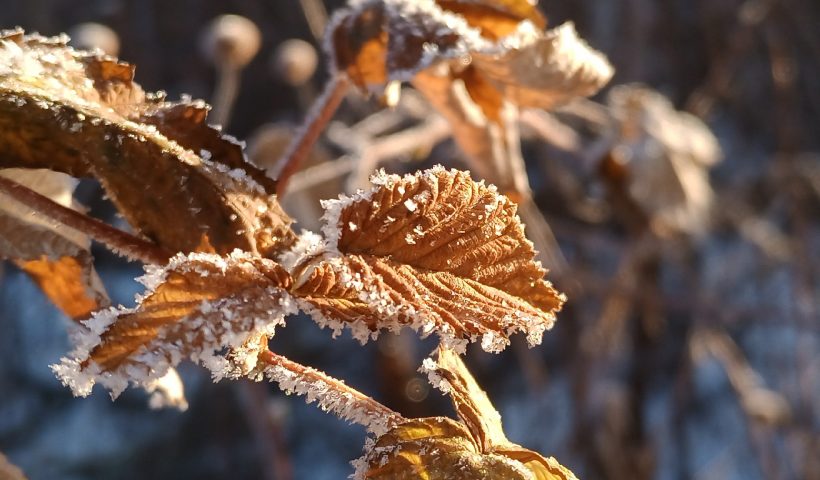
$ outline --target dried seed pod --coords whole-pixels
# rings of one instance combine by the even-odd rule
[[[237,15],[228,14],[217,17],[209,25],[203,35],[200,45],[203,55],[217,66],[221,68],[226,67],[241,68],[247,65],[257,54],[261,45],[261,33],[255,24],[247,18]]]
[[[205,31],[201,39],[200,45],[203,55],[215,65],[219,73],[219,77],[212,101],[213,106],[211,121],[218,125],[227,126],[238,93],[240,80],[240,71],[256,56],[261,44],[261,33],[252,21],[244,17],[236,15],[223,15],[214,19]]]
[[[300,86],[306,83],[311,79],[315,72],[318,64],[318,56],[316,50],[312,44],[300,39],[290,39],[283,42],[279,45],[271,58],[270,68],[273,75],[289,85],[296,87]]]
[[[75,25],[69,32],[71,46],[81,50],[91,50],[98,49],[103,51],[106,55],[113,56],[117,56],[120,49],[120,41],[116,32],[107,26],[98,23],[90,22]]]

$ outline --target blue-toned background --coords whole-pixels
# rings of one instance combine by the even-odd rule
[[[550,277],[571,299],[542,346],[528,351],[518,344],[497,356],[470,349],[466,360],[501,412],[509,439],[558,459],[583,479],[789,479],[820,480],[820,3],[803,0],[541,0],[551,27],[570,19],[592,46],[606,53],[618,71],[611,85],[640,81],[664,93],[678,107],[700,115],[716,134],[726,157],[710,174],[717,210],[701,239],[665,242],[655,265],[654,282],[621,291],[617,271],[633,240],[605,200],[602,181],[580,168],[573,155],[528,137],[523,147],[535,195],[567,258],[568,269]],[[181,368],[191,405],[187,412],[149,410],[145,393],[130,390],[113,404],[101,389],[86,399],[74,399],[47,368],[69,350],[65,321],[26,276],[9,264],[0,264],[0,450],[33,480],[126,479],[336,479],[353,473],[348,462],[360,455],[365,432],[282,393],[273,384],[211,383],[205,370],[187,364]],[[0,0],[0,28],[17,26],[51,35],[90,21],[106,24],[120,36],[120,58],[137,65],[137,80],[147,89],[211,99],[216,73],[197,46],[203,28],[218,14],[237,13],[252,19],[263,33],[263,49],[244,72],[228,132],[245,140],[266,123],[297,123],[327,75],[324,55],[311,83],[297,90],[282,81],[270,59],[280,42],[297,37],[316,45],[298,1]],[[361,346],[346,334],[334,340],[305,317],[294,317],[272,342],[275,351],[328,372],[408,416],[452,414],[446,399],[420,382],[415,370],[436,344],[409,334]],[[132,305],[141,268],[95,247],[98,269],[114,302]],[[382,166],[392,171],[408,171],[438,163],[461,167],[452,142],[443,142],[416,163],[389,161]],[[96,217],[118,222],[96,185],[86,181],[77,194]],[[349,126],[379,109],[378,104],[352,96],[336,117]],[[287,207],[309,227],[316,198],[304,197]],[[707,342],[693,333],[700,328],[721,334]],[[642,298],[652,291],[651,326]],[[321,192],[334,196],[341,187],[330,181]],[[344,153],[328,143],[326,155],[331,159]],[[748,377],[759,390],[745,388]],[[326,1],[329,11],[341,4]]]

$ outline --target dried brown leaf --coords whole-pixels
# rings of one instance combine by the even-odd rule
[[[384,85],[387,81],[386,57],[387,53],[387,33],[383,30],[384,11],[381,5],[376,4],[362,9],[357,15],[339,16],[337,23],[332,30],[332,52],[336,67],[347,74],[356,85],[363,89],[367,89],[370,85]]]
[[[528,480],[533,477],[524,466],[502,455],[482,454],[462,424],[449,418],[439,417],[431,417],[411,420],[396,427],[378,438],[362,459],[357,462],[357,472],[354,478],[363,479],[385,479],[470,480],[474,479],[513,480]]]
[[[574,474],[560,464],[552,457],[548,458],[509,441],[504,434],[501,417],[483,390],[479,386],[459,355],[444,347],[439,347],[436,360],[429,359],[425,360],[422,370],[427,372],[433,385],[449,395],[460,419],[468,429],[480,452],[487,454],[502,455],[523,464],[540,480],[576,480]]]
[[[443,64],[451,68],[453,78],[459,78],[462,69],[474,68],[469,77],[479,85],[469,88],[475,93],[484,82],[491,83],[507,101],[526,107],[549,108],[575,97],[592,95],[612,77],[612,68],[604,57],[579,39],[572,24],[565,24],[553,30],[543,32],[547,22],[533,3],[523,0],[371,0],[340,12],[331,26],[330,53],[338,69],[347,73],[360,88],[367,92],[381,89],[390,81],[408,81],[424,70]]]
[[[182,359],[189,358],[210,368],[215,377],[247,373],[254,367],[257,353],[264,346],[263,341],[292,309],[286,289],[290,286],[290,276],[272,261],[240,252],[223,257],[211,254],[178,255],[164,268],[149,268],[147,275],[141,279],[150,293],[133,309],[120,308],[101,311],[84,324],[88,328],[77,340],[75,353],[54,368],[63,381],[78,395],[87,395],[95,383],[103,383],[116,397],[127,385],[128,381],[146,386],[157,380]],[[230,359],[225,358],[225,349],[232,349]]]
[[[590,47],[579,38],[572,23],[567,23],[545,33],[537,32],[521,34],[520,43],[514,47],[505,49],[500,52],[474,52],[473,65],[485,79],[494,84],[507,100],[521,107],[549,109],[575,98],[593,95],[609,81],[613,74],[613,69],[604,56]]]
[[[551,327],[564,299],[543,277],[547,272],[533,259],[534,251],[516,214],[516,206],[489,186],[472,181],[466,173],[437,168],[404,177],[383,175],[374,177],[375,188],[354,197],[325,203],[327,248],[331,252],[321,255],[322,246],[304,247],[305,259],[291,263],[296,283],[294,293],[314,306],[320,321],[339,329],[346,322],[354,329],[354,335],[363,340],[383,327],[412,326],[426,334],[435,331],[450,341],[481,340],[484,349],[498,352],[509,343],[508,336],[517,331],[525,332],[531,344],[539,343],[544,330]]]
[[[424,365],[435,386],[449,393],[461,422],[439,417],[415,419],[402,423],[378,438],[374,444],[367,446],[365,456],[357,462],[356,478],[459,479],[488,478],[501,479],[576,480],[574,474],[556,461],[512,443],[504,435],[500,416],[456,353],[440,346],[437,361],[427,360]]]
[[[618,143],[611,153],[618,163],[625,167],[623,179],[631,196],[649,216],[656,231],[661,234],[672,232],[702,233],[708,224],[708,215],[714,198],[707,171],[721,159],[722,153],[716,137],[699,119],[685,112],[677,111],[669,100],[659,93],[640,85],[624,85],[613,89],[608,98],[608,104],[618,124],[619,134]]]
[[[494,407],[485,393],[479,386],[457,354],[451,350],[444,348],[438,348],[436,363],[425,362],[425,367],[434,377],[437,381],[436,387],[446,391],[450,396],[459,417],[465,424],[480,447],[484,451],[490,451],[496,445],[509,443],[504,434],[500,415]]]
[[[483,36],[496,40],[515,32],[522,21],[528,21],[541,30],[546,27],[546,20],[537,7],[537,2],[526,0],[436,0],[437,4],[445,10],[458,14],[466,20],[468,24],[479,29]]]
[[[4,34],[0,56],[0,147],[4,152],[0,167],[46,168],[61,171],[76,177],[89,176],[97,178],[125,217],[142,233],[171,251],[193,251],[204,233],[220,253],[227,253],[236,248],[268,255],[292,241],[288,219],[272,196],[273,184],[263,173],[245,161],[234,141],[204,125],[204,103],[166,104],[160,96],[143,94],[141,88],[133,82],[133,67],[110,58],[76,51],[65,46],[66,37],[47,39],[34,35],[24,37],[20,31]]]
[[[77,320],[88,318],[92,312],[108,305],[109,301],[98,277],[92,267],[92,261],[89,253],[83,253],[72,257],[68,256],[55,260],[45,258],[17,263],[20,268],[32,277],[47,297],[62,311],[71,318]]]

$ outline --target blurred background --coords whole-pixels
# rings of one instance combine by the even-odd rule
[[[501,355],[469,349],[466,361],[501,413],[510,440],[558,459],[583,479],[820,479],[820,30],[820,2],[808,0],[540,0],[551,27],[572,20],[582,36],[617,68],[614,80],[599,95],[552,112],[526,112],[521,121],[523,151],[534,199],[550,228],[550,279],[570,299],[542,346],[529,350],[519,338]],[[129,391],[113,404],[101,389],[85,400],[74,399],[47,368],[69,350],[64,318],[26,276],[7,263],[0,273],[0,450],[32,479],[341,479],[353,472],[348,462],[361,455],[365,432],[282,393],[273,384],[211,383],[206,371],[189,365],[181,367],[190,405],[188,412],[150,410],[144,391]],[[50,35],[73,31],[77,44],[98,46],[137,66],[137,81],[147,90],[166,90],[172,99],[184,94],[212,101],[227,132],[248,142],[250,156],[263,167],[272,165],[329,74],[320,39],[326,16],[343,2],[299,1],[1,0],[0,25]],[[403,173],[437,164],[467,168],[445,125],[421,97],[408,89],[396,110],[383,111],[377,101],[351,93],[312,155],[308,171],[294,177],[285,206],[303,228],[315,228],[320,211],[318,201],[358,187],[375,166]],[[412,335],[388,336],[362,347],[346,334],[335,340],[306,318],[295,317],[273,339],[273,350],[342,379],[407,416],[452,415],[447,399],[429,388],[416,369],[436,344]],[[259,52],[250,52],[244,68],[226,68],[208,42],[212,20],[225,13],[246,16],[259,30]],[[132,305],[141,268],[95,247],[96,265],[114,302]],[[78,196],[93,215],[123,226],[94,183],[82,183]],[[255,43],[252,27],[239,26],[241,41]]]

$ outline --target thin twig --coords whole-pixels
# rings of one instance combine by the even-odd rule
[[[213,98],[213,106],[210,115],[209,122],[220,126],[224,129],[228,125],[238,92],[240,79],[240,72],[238,68],[234,66],[224,66],[219,69],[219,77]]]
[[[165,264],[171,255],[156,245],[126,232],[117,229],[101,221],[59,204],[48,198],[10,179],[0,176],[0,193],[7,195],[16,201],[32,209],[36,214],[40,214],[50,218],[66,226],[84,233],[108,247],[113,252],[130,259],[137,259],[145,263],[154,264]]]
[[[328,14],[326,8],[321,0],[299,0],[303,12],[309,28],[314,38],[318,41],[322,40],[325,28],[328,22]]]
[[[349,81],[344,74],[337,73],[328,83],[323,93],[306,117],[305,123],[299,133],[290,144],[284,156],[278,161],[273,170],[273,175],[277,182],[277,193],[280,197],[286,190],[288,180],[299,168],[301,164],[308,155],[319,137],[323,129],[338,108],[344,98],[349,87]]]
[[[388,429],[405,421],[401,415],[361,392],[347,385],[341,381],[315,369],[302,365],[270,351],[265,351],[259,355],[259,361],[275,370],[266,369],[266,373],[277,382],[285,392],[306,395],[309,402],[318,401],[321,408],[349,421],[360,424],[376,434],[384,433]]]

